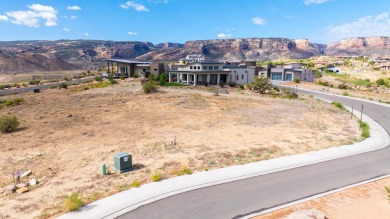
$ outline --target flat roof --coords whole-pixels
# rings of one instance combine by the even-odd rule
[[[150,62],[133,61],[132,61],[124,59],[106,59],[106,61],[115,62],[130,64],[150,64]]]
[[[216,71],[212,70],[206,71],[208,70],[203,71],[203,70],[190,71],[182,70],[172,70],[168,72],[177,73],[201,73],[199,74],[204,73],[212,73],[210,74],[215,73],[231,73],[231,71],[223,70],[218,70]]]

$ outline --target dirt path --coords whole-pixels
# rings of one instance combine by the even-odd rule
[[[210,91],[191,88],[165,88],[154,94],[142,94],[140,85],[125,83],[105,88],[91,89],[46,90],[39,94],[27,93],[6,98],[23,97],[25,101],[22,105],[0,109],[0,114],[13,113],[21,120],[21,126],[18,132],[0,135],[0,164],[2,171],[0,178],[0,218],[32,218],[36,216],[48,217],[60,214],[65,210],[61,208],[64,197],[72,192],[80,192],[84,200],[88,202],[131,188],[132,182],[146,183],[151,181],[151,176],[156,172],[164,178],[171,177],[182,174],[188,169],[194,172],[235,165],[351,143],[360,140],[357,120],[351,120],[349,114],[326,103],[310,98],[292,100],[244,94],[231,89],[229,94],[216,96]],[[8,192],[5,188],[12,183],[11,174],[18,169],[23,171],[32,169],[32,178],[38,179],[39,184],[26,193],[19,195]],[[104,177],[100,175],[100,164],[105,163],[112,169],[114,155],[121,151],[131,153],[136,170],[125,174],[114,173]]]

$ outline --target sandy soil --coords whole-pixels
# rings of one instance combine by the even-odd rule
[[[385,190],[385,186],[390,186],[390,178],[386,178],[374,182],[348,189],[316,199],[296,205],[286,208],[267,214],[255,217],[257,219],[267,219],[286,218],[294,212],[298,212],[311,210],[315,210],[323,213],[327,218],[334,219],[354,218],[357,219],[379,219],[390,218],[390,204],[387,191]]]
[[[381,100],[383,102],[390,102],[390,89],[384,90],[386,89],[380,89],[373,91],[369,91],[359,90],[361,91],[353,90],[345,90],[334,88],[332,88],[316,84],[311,83],[301,82],[297,84],[293,82],[282,83],[293,87],[298,86],[298,88],[302,88],[307,89],[314,90],[331,93],[336,94],[343,95],[344,92],[347,92],[349,96],[372,100],[377,101]]]
[[[193,172],[235,165],[351,143],[359,140],[358,124],[346,111],[340,110],[329,104],[308,97],[294,100],[266,97],[256,94],[248,95],[231,89],[229,94],[216,96],[207,89],[181,88],[165,88],[154,94],[144,94],[139,84],[125,83],[105,88],[84,90],[79,88],[64,90],[53,89],[37,94],[32,93],[3,97],[7,98],[24,97],[25,104],[1,109],[0,114],[13,113],[20,119],[21,125],[18,131],[8,134],[0,134],[0,166],[2,170],[0,177],[0,218],[32,218],[37,216],[46,217],[60,214],[64,211],[62,207],[64,198],[72,192],[80,192],[87,203],[130,188],[130,184],[135,181],[142,183],[151,182],[151,176],[156,172],[165,178],[181,174],[183,169],[189,169]],[[34,173],[29,178],[36,178],[40,183],[27,193],[18,195],[7,192],[4,188],[12,183],[12,173],[17,170],[25,171],[29,169]],[[114,154],[124,151],[132,155],[135,170],[124,174],[114,173],[103,177],[100,173],[100,165],[106,163],[112,171]]]
[[[1,74],[0,77],[0,84],[4,83],[4,84],[8,83],[21,82],[25,83],[26,82],[33,79],[48,80],[60,80],[66,77],[71,78],[77,75],[79,75],[83,72],[85,72],[85,70],[74,70],[70,71],[58,71],[42,72],[30,73],[10,74]],[[92,73],[96,73],[96,71],[91,71]]]

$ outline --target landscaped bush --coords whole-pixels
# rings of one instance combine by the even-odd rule
[[[300,79],[299,78],[295,78],[292,80],[296,83],[300,83]]]
[[[103,80],[101,76],[96,76],[95,79],[95,81],[101,82]]]
[[[348,89],[348,85],[344,83],[340,84],[336,87],[339,89]]]
[[[378,86],[385,85],[385,80],[382,78],[381,78],[377,80],[376,83]]]
[[[121,75],[120,78],[121,80],[125,80],[125,76],[123,75]]]
[[[110,80],[111,84],[117,84],[118,83],[117,80],[113,79],[115,78],[109,77],[109,82]]]
[[[65,208],[68,211],[75,211],[79,209],[83,206],[83,202],[79,193],[75,192],[72,193],[72,194],[65,198],[64,202]]]
[[[361,137],[364,138],[364,139],[369,137],[370,135],[369,131],[369,127],[367,123],[366,122],[362,122],[360,123],[360,127],[362,130]]]
[[[251,91],[252,91],[253,87],[253,84],[249,83],[248,83],[245,85],[248,90]]]
[[[150,80],[142,86],[143,88],[144,93],[152,93],[156,91],[157,89],[157,87],[155,85],[153,80]]]
[[[31,80],[27,83],[30,85],[39,85],[41,81],[39,80]]]
[[[140,185],[141,184],[137,181],[134,181],[131,183],[131,187],[139,187]]]
[[[138,78],[140,76],[136,73],[134,73],[133,77],[136,78]]]
[[[339,102],[335,102],[337,101],[331,103],[331,104],[340,109],[344,109],[344,106]]]
[[[204,84],[205,87],[208,87],[209,85],[210,84],[206,81]]]
[[[69,86],[65,83],[61,83],[59,86],[60,89],[67,89],[68,87]]]
[[[343,94],[341,95],[345,96],[349,96],[349,93],[346,91],[345,91],[341,93]]]
[[[236,85],[236,83],[232,81],[230,81],[228,85],[231,87],[235,87]]]
[[[160,86],[164,86],[167,80],[167,75],[165,74],[161,74],[158,76],[159,80],[159,84]]]
[[[20,123],[15,115],[14,115],[7,114],[0,117],[0,132],[5,133],[7,133],[12,132],[16,130],[20,124]]]
[[[220,83],[219,81],[219,85],[222,89],[226,83],[221,81]]]

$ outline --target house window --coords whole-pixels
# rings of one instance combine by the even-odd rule
[[[271,80],[282,80],[282,74],[280,73],[276,73],[271,75]]]
[[[208,66],[209,71],[210,70],[213,70],[213,66]]]
[[[244,79],[244,75],[242,75],[242,81]]]
[[[214,66],[214,70],[219,70],[219,66]]]
[[[193,66],[190,66],[190,69],[193,69]]]
[[[237,75],[237,79],[235,80],[239,80],[239,75]]]
[[[287,74],[286,77],[286,81],[292,81],[292,74]]]
[[[203,70],[207,70],[207,66],[203,66]]]
[[[200,70],[200,66],[196,66],[198,67],[198,70]]]
[[[232,75],[230,75],[230,80],[232,80]]]
[[[154,69],[154,71],[157,71],[157,69]]]

